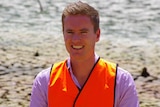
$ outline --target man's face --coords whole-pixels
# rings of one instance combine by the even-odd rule
[[[94,27],[89,17],[88,16],[80,15],[70,15],[64,18],[64,29],[63,33],[64,35],[64,39],[67,51],[69,52],[71,59],[82,60],[83,60],[90,57],[94,56],[95,43],[98,41],[99,41],[100,34],[100,30],[96,30],[98,31],[94,32]]]

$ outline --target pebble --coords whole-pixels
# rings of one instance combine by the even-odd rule
[[[5,71],[6,67],[2,66],[0,66],[0,71]]]

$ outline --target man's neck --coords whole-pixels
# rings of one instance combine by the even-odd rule
[[[71,61],[72,71],[75,76],[77,79],[80,85],[83,86],[91,71],[95,63],[95,56],[93,56],[89,58],[88,59],[79,61],[75,60],[75,61],[71,59]]]

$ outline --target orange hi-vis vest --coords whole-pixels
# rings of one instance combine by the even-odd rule
[[[48,107],[114,107],[115,94],[116,78],[116,74],[117,68],[116,64],[114,64],[110,62],[105,61],[102,59],[100,57],[94,66],[84,85],[83,85],[81,89],[77,88],[71,77],[67,67],[67,61],[65,61],[58,63],[54,64],[54,65],[52,68],[50,76],[50,82],[48,88]]]

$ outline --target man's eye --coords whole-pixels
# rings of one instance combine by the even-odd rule
[[[82,34],[87,34],[87,31],[83,31],[83,32],[80,33]]]
[[[69,34],[73,34],[75,32],[69,31],[66,32]]]

